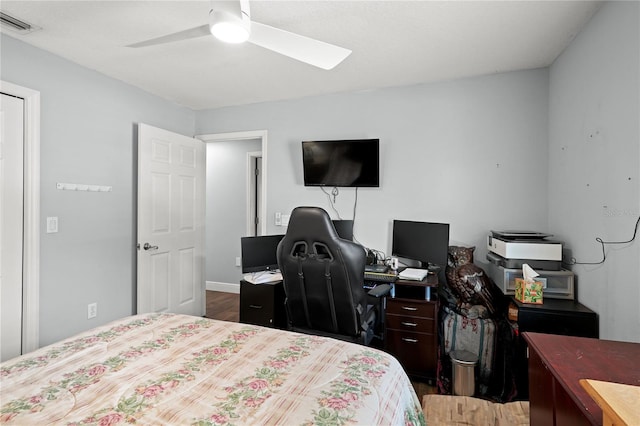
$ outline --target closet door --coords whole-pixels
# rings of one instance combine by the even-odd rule
[[[24,100],[1,93],[0,104],[0,301],[1,305],[0,316],[0,362],[22,354],[22,303],[23,281],[23,194],[24,180],[23,176],[24,120]]]

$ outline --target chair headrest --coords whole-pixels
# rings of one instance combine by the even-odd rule
[[[300,241],[306,241],[309,243],[313,241],[320,241],[325,242],[333,240],[337,240],[340,238],[337,233],[333,224],[327,212],[323,209],[319,207],[309,207],[304,206],[297,207],[292,211],[285,238]]]

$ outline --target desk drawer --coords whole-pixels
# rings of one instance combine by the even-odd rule
[[[240,311],[240,322],[250,324],[265,326],[273,326],[273,310],[270,310],[265,306],[261,304],[249,304],[242,307]]]
[[[239,316],[240,322],[245,323],[271,327],[277,327],[282,328],[286,327],[286,319],[284,303],[284,292],[282,283],[268,284],[260,284],[256,285],[242,280],[240,290],[240,307]]]
[[[387,349],[395,355],[408,373],[424,376],[432,376],[435,374],[437,353],[436,348],[436,334],[414,333],[403,331],[386,329]]]
[[[435,302],[414,301],[405,299],[387,299],[387,305],[386,312],[387,314],[428,318],[435,319]]]
[[[405,331],[414,332],[434,334],[435,332],[435,322],[433,318],[418,317],[403,315],[399,315],[387,314],[386,318],[387,322],[387,329],[393,329]]]

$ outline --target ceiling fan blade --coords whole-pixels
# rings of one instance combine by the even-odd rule
[[[126,47],[137,48],[167,43],[211,35],[210,29],[208,24],[193,28],[156,38],[132,44]]]
[[[251,23],[251,34],[248,41],[254,44],[300,61],[326,70],[332,69],[346,58],[351,52],[351,50],[320,41],[253,21]]]

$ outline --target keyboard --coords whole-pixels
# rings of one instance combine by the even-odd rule
[[[367,281],[383,282],[388,283],[395,282],[397,279],[397,275],[394,273],[385,273],[373,272],[365,271],[364,276],[364,280]]]
[[[385,273],[388,271],[389,267],[386,265],[381,265],[377,264],[375,265],[366,265],[365,268],[365,272]]]

